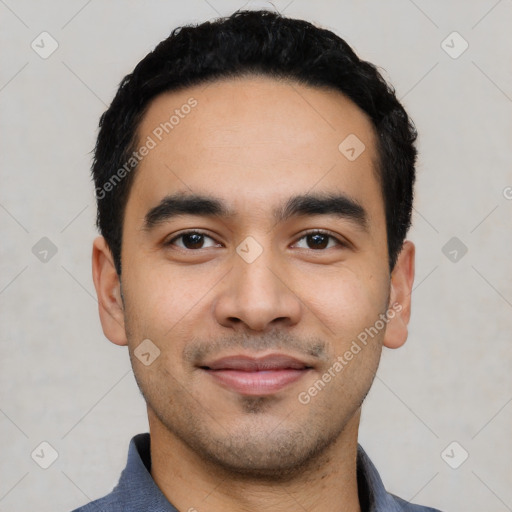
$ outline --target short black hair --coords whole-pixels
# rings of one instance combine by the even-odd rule
[[[394,89],[382,76],[374,65],[359,58],[344,40],[332,32],[302,20],[288,18],[274,12],[265,10],[255,11],[239,10],[229,16],[196,25],[178,27],[137,65],[131,74],[124,77],[110,106],[101,117],[92,168],[97,200],[97,225],[112,253],[117,273],[121,276],[121,249],[124,212],[137,164],[126,165],[136,148],[138,127],[151,101],[160,94],[224,78],[233,78],[252,74],[292,80],[303,85],[337,90],[345,95],[370,117],[375,131],[379,161],[376,172],[382,192],[385,208],[388,245],[389,271],[393,270],[411,222],[417,151],[415,145],[417,134],[413,123],[396,97]]]

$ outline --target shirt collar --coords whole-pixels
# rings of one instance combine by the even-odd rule
[[[154,481],[150,473],[151,466],[150,447],[150,437],[149,433],[135,435],[130,442],[127,464],[113,493],[123,506],[121,509],[127,511],[144,509],[150,512],[178,512],[174,506],[168,501]],[[358,443],[357,454],[357,473],[358,489],[362,512],[399,512],[403,510],[391,494],[387,493],[378,472],[363,448]]]

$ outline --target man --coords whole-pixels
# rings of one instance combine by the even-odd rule
[[[93,244],[93,273],[103,331],[112,343],[128,346],[134,374],[147,404],[150,432],[132,438],[126,467],[114,492],[78,511],[331,511],[433,511],[386,493],[375,467],[357,441],[361,407],[377,371],[382,347],[398,348],[406,341],[414,273],[414,244],[404,239],[410,225],[416,157],[414,126],[375,66],[360,60],[340,37],[303,21],[288,19],[267,11],[241,11],[218,21],[175,30],[124,79],[115,98],[101,120],[93,167],[101,235]]]

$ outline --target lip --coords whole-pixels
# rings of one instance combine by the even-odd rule
[[[300,379],[312,370],[312,366],[307,363],[289,355],[281,354],[270,354],[263,357],[256,358],[241,354],[226,357],[201,365],[200,368],[210,375],[215,381],[225,388],[246,395],[267,395],[275,393]]]
[[[273,353],[260,357],[253,357],[243,354],[232,355],[208,362],[208,361],[201,365],[202,369],[206,367],[211,370],[235,370],[253,372],[258,371],[292,369],[299,370],[312,367],[308,363],[289,355],[278,353]]]

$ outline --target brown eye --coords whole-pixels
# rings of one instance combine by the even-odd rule
[[[197,231],[189,231],[181,234],[175,237],[165,244],[168,245],[175,245],[183,249],[195,250],[210,247],[216,246],[217,245],[213,239],[205,234]],[[211,241],[210,245],[204,245],[208,243],[207,240]]]
[[[315,249],[324,249],[328,246],[329,240],[330,237],[328,235],[320,234],[314,234],[310,235],[307,235],[306,239],[308,244],[310,248]]]
[[[300,248],[310,249],[315,250],[322,250],[337,246],[343,246],[345,245],[332,235],[328,233],[321,231],[313,231],[302,236],[297,243],[298,243],[304,240],[306,245]]]

